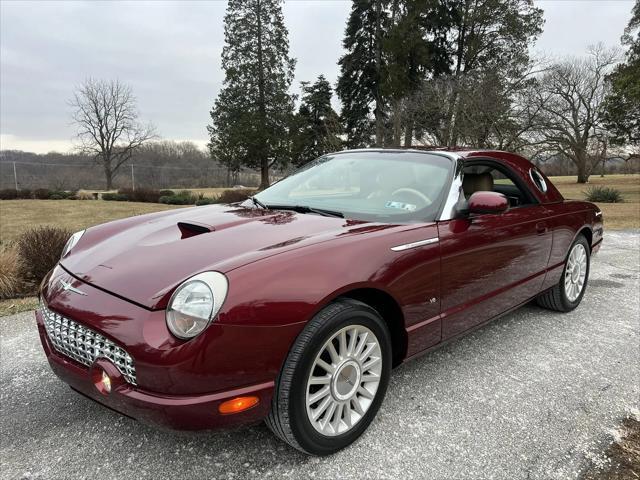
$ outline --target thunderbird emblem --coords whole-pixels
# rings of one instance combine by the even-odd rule
[[[68,291],[81,295],[86,296],[87,294],[78,289],[74,288],[70,283],[68,283],[61,279],[59,282],[61,284],[64,291]]]

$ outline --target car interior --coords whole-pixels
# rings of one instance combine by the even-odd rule
[[[466,201],[474,193],[480,191],[491,191],[503,194],[507,197],[511,208],[521,207],[535,203],[531,196],[527,191],[516,184],[506,172],[492,165],[475,163],[465,167],[463,171],[463,190]]]

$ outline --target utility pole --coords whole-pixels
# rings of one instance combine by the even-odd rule
[[[18,191],[18,185],[16,167],[16,162],[13,162],[13,170],[14,176],[15,190]]]
[[[134,170],[134,166],[135,165],[131,164],[131,177],[132,187],[132,191],[135,191],[135,183]]]

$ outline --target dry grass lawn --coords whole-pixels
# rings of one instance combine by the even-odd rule
[[[592,186],[605,186],[614,188],[620,191],[624,199],[624,203],[597,203],[603,212],[605,230],[610,229],[614,230],[621,229],[640,228],[640,175],[636,174],[628,175],[606,175],[603,179],[598,175],[590,176],[588,184],[577,184],[575,176],[549,177],[566,199],[584,199],[586,190]]]
[[[179,207],[161,204],[91,200],[2,200],[0,204],[0,243],[7,243],[13,241],[23,232],[32,227],[42,225],[50,225],[63,227],[75,231],[112,220],[148,213],[170,209]]]

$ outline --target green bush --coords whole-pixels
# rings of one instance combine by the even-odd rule
[[[595,186],[588,188],[585,194],[587,200],[592,202],[611,203],[620,203],[624,202],[622,194],[619,190],[611,187]]]
[[[175,192],[173,190],[165,189],[164,189],[159,191],[160,196],[171,196],[175,195]]]
[[[119,193],[106,193],[102,194],[102,199],[108,201],[128,201],[129,199],[127,195]]]
[[[57,263],[60,258],[62,251],[72,232],[62,228],[56,227],[44,226],[30,229],[23,233],[18,239],[16,246],[21,262],[22,276],[24,280],[33,286],[37,287],[46,275]]]
[[[257,192],[253,190],[249,189],[230,189],[222,192],[217,199],[217,203],[234,203],[241,202],[245,200]]]
[[[76,192],[72,191],[51,191],[49,197],[49,199],[69,199],[74,196]]]
[[[217,203],[217,199],[216,199],[209,197],[202,197],[204,198],[199,198],[195,203],[196,206],[207,205]]]
[[[159,201],[164,204],[177,205],[191,205],[195,204],[198,199],[194,196],[190,194],[188,195],[182,195],[178,194],[176,195],[166,196],[160,197]]]

